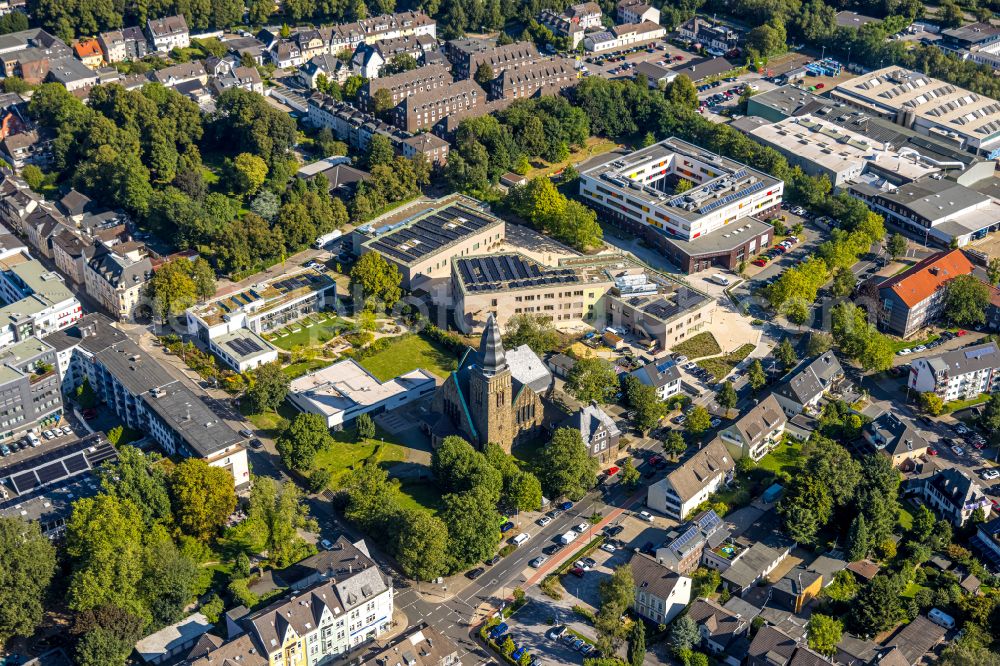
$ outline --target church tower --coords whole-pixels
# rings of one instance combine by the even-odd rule
[[[470,369],[468,402],[472,418],[479,436],[479,446],[482,450],[490,442],[498,444],[509,454],[513,443],[512,374],[507,365],[498,324],[491,313],[481,339],[478,363]]]

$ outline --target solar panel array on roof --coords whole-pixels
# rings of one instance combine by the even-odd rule
[[[457,268],[467,291],[471,292],[484,291],[492,291],[558,284],[572,284],[580,281],[580,277],[575,270],[568,268],[541,269],[537,264],[527,261],[516,255],[506,254],[500,255],[462,259],[457,262]]]
[[[94,442],[94,437],[88,437],[30,458],[21,461],[6,468],[0,468],[0,481],[7,476],[15,476],[23,472],[33,470],[49,462],[55,461],[81,451],[91,446]]]
[[[15,489],[19,495],[22,495],[41,485],[38,480],[34,472],[30,472],[16,476],[12,480]]]
[[[435,211],[412,224],[404,226],[394,232],[383,235],[368,244],[370,248],[403,263],[412,262],[435,252],[444,247],[497,222],[461,205],[455,204]]]
[[[36,470],[36,474],[42,484],[48,484],[69,475],[61,461],[47,465]]]
[[[685,545],[686,545],[698,536],[698,530],[693,526],[689,528],[682,534],[673,541],[670,545],[671,550],[678,551],[682,551]]]
[[[83,454],[78,454],[62,460],[62,463],[71,474],[89,469],[89,465]]]
[[[225,343],[238,354],[242,356],[246,356],[263,351],[263,349],[256,340],[248,338],[236,338]]]
[[[713,511],[707,511],[696,521],[699,527],[705,532],[709,532],[721,524],[721,518]]]
[[[989,346],[986,346],[975,349],[967,350],[965,353],[966,358],[975,359],[979,358],[986,355],[993,353],[993,348]]]
[[[100,464],[108,460],[117,458],[117,451],[109,442],[103,441],[95,447],[93,451],[89,451],[85,452],[85,456],[91,467],[96,467]]]

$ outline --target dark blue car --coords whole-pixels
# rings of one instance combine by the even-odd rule
[[[494,639],[503,634],[509,629],[508,625],[505,623],[501,623],[496,626],[490,631],[490,637]]]
[[[522,647],[518,647],[511,655],[512,659],[516,661],[520,661],[521,656],[526,652],[526,648]]]
[[[512,522],[508,521],[501,526],[501,533],[505,533],[514,529],[516,525]]]
[[[567,511],[572,508],[573,504],[573,503],[569,501],[566,501],[558,505],[559,509],[563,511]]]

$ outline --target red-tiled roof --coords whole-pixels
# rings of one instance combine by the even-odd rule
[[[73,46],[78,57],[82,59],[84,58],[96,56],[101,56],[102,54],[98,41],[93,39],[78,42]]]
[[[908,307],[913,307],[931,296],[949,280],[957,276],[973,273],[973,264],[960,249],[957,249],[934,254],[900,274],[890,278],[880,284],[879,289],[890,288]]]

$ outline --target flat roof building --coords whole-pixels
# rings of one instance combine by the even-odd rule
[[[691,273],[718,263],[729,268],[740,248],[744,258],[770,240],[770,226],[748,221],[753,216],[765,217],[780,208],[784,182],[765,173],[676,138],[671,138],[626,155],[612,155],[604,162],[583,171],[579,185],[582,197],[597,208],[600,215],[641,235],[667,253],[669,259]],[[705,247],[692,247],[690,243],[709,236],[714,241]],[[724,229],[732,235],[728,238],[720,232]]]
[[[436,377],[424,369],[417,369],[385,382],[380,381],[352,359],[347,359],[294,380],[290,385],[288,399],[300,411],[317,414],[323,417],[328,427],[338,429],[351,425],[358,416],[365,413],[380,413],[390,411],[434,392],[436,385]]]
[[[840,84],[830,92],[833,99],[893,121],[922,133],[942,138],[965,150],[993,159],[1000,157],[1000,102],[921,73],[894,66],[889,66],[855,78]]]
[[[445,279],[451,275],[451,262],[453,258],[488,252],[499,247],[505,239],[505,221],[489,213],[489,205],[467,196],[455,194],[431,201],[423,200],[394,211],[389,215],[372,221],[355,230],[355,240],[358,254],[374,251],[398,267],[402,277],[401,287],[412,290],[428,280]]]

